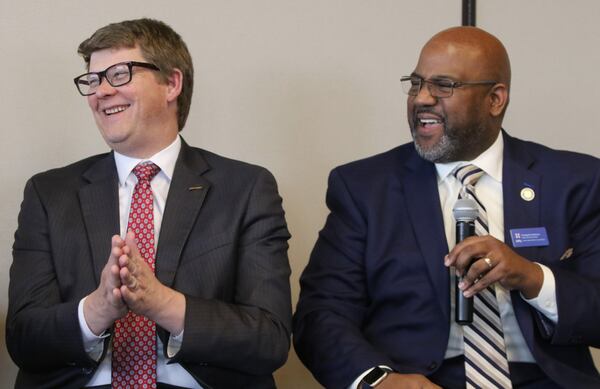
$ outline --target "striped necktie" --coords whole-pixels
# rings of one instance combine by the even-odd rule
[[[503,333],[501,319],[495,292],[494,285],[491,285],[474,296],[474,312],[472,324],[463,326],[465,358],[466,388],[512,388],[510,378]],[[478,180],[486,173],[475,165],[464,165],[456,169],[453,173],[462,185],[458,198],[471,198],[477,203],[479,210],[479,215],[475,222],[475,230],[477,235],[488,235],[489,231],[486,208],[475,195],[475,186]]]

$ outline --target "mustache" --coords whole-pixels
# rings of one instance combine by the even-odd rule
[[[418,115],[426,113],[434,115],[438,117],[444,122],[446,122],[446,118],[445,115],[435,111],[434,109],[427,107],[416,107],[417,108],[414,108],[411,117],[412,115],[412,122],[416,125],[417,122],[418,124]]]
[[[426,113],[431,114],[436,116],[440,119],[442,123],[446,123],[446,115],[435,111],[433,108],[428,107],[424,107],[420,106],[422,107],[417,107],[413,108],[412,113],[409,118],[409,123],[411,132],[415,133],[414,132],[419,124],[419,120],[418,115]]]

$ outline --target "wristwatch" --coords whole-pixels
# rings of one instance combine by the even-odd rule
[[[389,373],[389,370],[384,369],[380,367],[374,367],[368,374],[364,376],[362,380],[361,379],[362,388],[374,388],[379,384],[386,378]]]

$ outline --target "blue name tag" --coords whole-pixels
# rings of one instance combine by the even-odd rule
[[[510,231],[513,247],[533,247],[548,246],[549,242],[546,229],[545,227],[538,227],[534,228],[530,228],[512,229]]]

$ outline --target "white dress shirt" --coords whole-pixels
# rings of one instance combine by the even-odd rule
[[[154,199],[153,203],[154,211],[154,223],[155,237],[159,237],[160,229],[169,189],[178,155],[181,148],[181,140],[179,135],[169,146],[147,159],[136,159],[114,152],[114,156],[119,180],[118,196],[119,200],[120,235],[125,238],[132,195],[137,179],[132,172],[135,166],[142,162],[150,161],[160,167],[160,171],[151,182]],[[164,346],[157,335],[157,381],[187,388],[201,388],[195,379],[179,364],[167,364],[169,358],[173,356],[179,351],[183,337],[183,332],[175,336],[170,336],[166,356],[162,351]],[[80,326],[86,352],[95,360],[99,360],[103,352],[105,335],[97,336],[91,332],[84,318],[83,307],[84,298],[80,301],[78,310]],[[87,386],[107,385],[111,383],[111,371],[112,345],[110,345],[105,358],[101,362],[92,379],[88,382]],[[155,239],[156,245],[159,239]]]
[[[500,133],[493,145],[481,154],[474,161],[466,162],[462,161],[443,164],[435,164],[437,172],[438,187],[448,247],[453,248],[455,244],[455,228],[456,224],[452,211],[462,185],[451,173],[456,166],[468,164],[473,164],[480,168],[486,173],[478,181],[475,187],[477,198],[485,205],[488,217],[489,234],[504,243],[503,188],[502,183],[503,149],[503,138]],[[496,291],[503,329],[504,333],[507,357],[510,362],[535,362],[516,320],[509,292],[502,288],[496,287]],[[542,268],[544,275],[543,285],[539,294],[536,298],[528,300],[521,296],[528,303],[555,323],[558,323],[558,316],[554,275],[548,267],[538,264]],[[451,324],[449,340],[445,355],[446,359],[464,354],[463,335],[463,327],[454,321],[454,290],[451,290]],[[373,369],[369,369],[362,374],[350,385],[351,389],[356,388],[364,376]],[[454,271],[450,270],[452,288],[454,288]],[[440,258],[441,264],[444,258]]]
[[[478,181],[475,187],[477,197],[486,207],[490,235],[504,243],[504,224],[502,174],[503,158],[503,138],[500,133],[494,144],[471,162],[455,162],[444,164],[436,164],[438,179],[438,187],[448,247],[453,248],[455,244],[455,221],[452,213],[452,209],[457,199],[461,186],[460,182],[451,174],[453,169],[458,165],[473,164],[482,169],[485,173]],[[496,283],[496,294],[504,333],[507,357],[510,362],[535,362],[517,323],[509,292],[502,288],[498,288]],[[545,266],[538,264],[542,269],[544,274],[542,289],[537,297],[529,300],[522,298],[540,312],[554,322],[558,322],[558,315],[556,303],[555,280],[552,271]],[[445,359],[464,354],[462,326],[454,322],[454,293],[451,292],[451,326],[448,346],[446,351]],[[450,271],[451,279],[451,286],[454,287],[454,271]]]

